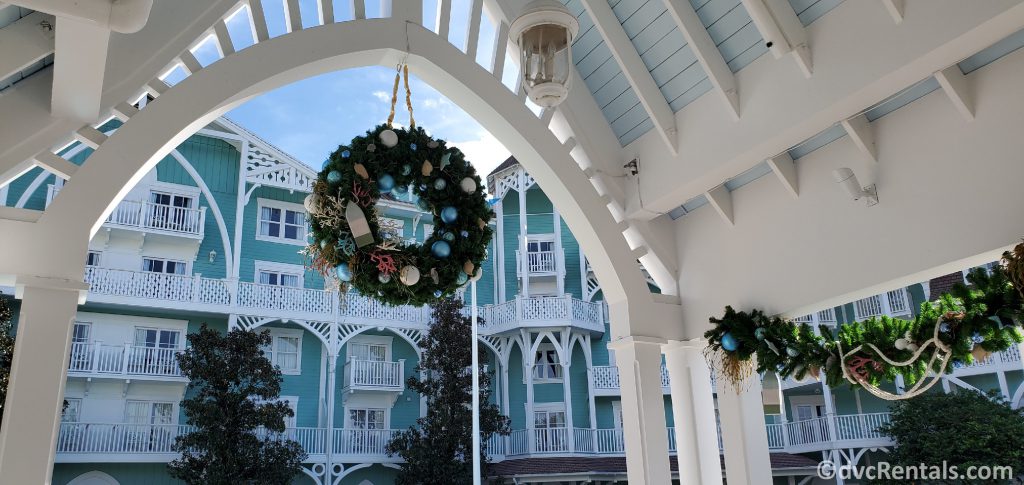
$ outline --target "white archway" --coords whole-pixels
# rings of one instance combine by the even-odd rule
[[[70,481],[67,485],[120,485],[116,479],[108,474],[100,471],[91,471],[78,476]]]

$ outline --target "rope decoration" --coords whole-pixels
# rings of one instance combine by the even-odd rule
[[[416,125],[413,113],[413,108],[411,100],[411,91],[409,83],[408,65],[403,63],[398,65],[394,81],[390,107],[390,112],[387,121],[387,127],[392,129],[394,119],[396,112],[396,108],[398,97],[399,86],[404,72],[404,85],[406,94],[405,99],[407,109],[409,113],[409,128],[414,129]]]
[[[752,371],[773,372],[784,378],[804,379],[809,376],[817,380],[823,370],[829,386],[844,382],[863,388],[875,396],[888,400],[910,399],[929,390],[947,373],[958,367],[986,359],[992,352],[1000,352],[1024,340],[1020,327],[1024,318],[1024,243],[1003,254],[1003,263],[989,270],[975,268],[967,276],[968,285],[959,284],[935,301],[922,303],[919,313],[911,320],[882,316],[842,325],[835,329],[823,325],[815,329],[805,323],[799,324],[768,315],[757,309],[745,313],[726,306],[724,316],[709,319],[714,327],[705,333],[709,346],[704,355],[720,377],[741,391]],[[880,389],[881,384],[894,381],[901,376],[908,388],[897,394]]]

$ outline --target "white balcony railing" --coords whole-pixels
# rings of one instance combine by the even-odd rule
[[[86,267],[85,280],[90,286],[90,301],[106,303],[209,312],[238,313],[238,308],[243,308],[246,314],[271,317],[331,322],[336,316],[354,323],[379,324],[401,323],[427,326],[431,320],[430,307],[388,306],[374,299],[352,294],[346,295],[343,300],[333,291],[259,284],[234,280],[204,278],[199,273],[193,276],[92,267]],[[479,314],[485,323],[481,327],[482,333],[491,334],[516,330],[525,326],[575,327],[595,332],[604,332],[605,311],[602,302],[589,302],[566,296],[521,298],[495,305],[479,306]]]
[[[206,207],[197,208],[179,207],[145,201],[129,200],[124,200],[117,205],[105,222],[111,225],[149,231],[160,231],[191,236],[200,236],[204,235]],[[51,184],[48,187],[46,203],[47,207],[61,188]]]
[[[184,349],[147,347],[127,344],[123,345],[111,345],[97,342],[73,342],[69,363],[69,374],[108,375],[112,376],[119,375],[169,377],[183,377],[176,358]]]
[[[536,274],[555,273],[556,269],[556,259],[554,251],[539,251],[537,252],[528,252],[528,271],[532,274]]]
[[[907,315],[912,313],[911,302],[906,288],[902,288],[859,300],[854,303],[855,319],[860,320],[883,315],[895,316],[898,315]]]
[[[881,446],[891,443],[890,439],[879,432],[877,428],[890,421],[890,413],[867,413],[861,414],[826,416],[786,423],[782,425],[767,425],[769,429],[770,445],[778,427],[784,427],[789,448],[804,450],[814,450],[825,449],[835,446],[845,446],[856,447],[871,444]]]
[[[593,388],[598,391],[618,391],[620,387],[619,375],[617,366],[593,366],[592,370],[593,382]],[[662,387],[667,390],[670,384],[667,368],[662,364],[660,372]]]
[[[382,456],[386,455],[386,445],[401,430],[385,429],[335,429],[333,436],[333,452],[339,454]]]
[[[558,427],[554,428],[538,428],[513,430],[509,436],[493,435],[487,443],[488,455],[500,457],[513,457],[527,455],[563,455],[567,454],[588,455],[606,455],[625,454],[624,433],[622,429],[607,429],[575,428]],[[674,428],[667,428],[670,453],[676,450]]]
[[[84,423],[66,422],[61,424],[56,448],[57,454],[174,454],[173,446],[177,437],[192,432],[195,428],[189,425],[171,424]],[[298,442],[309,455],[324,454],[325,448],[326,428],[315,428],[299,427],[287,429],[281,433],[261,431],[256,434],[262,438],[289,439]]]
[[[402,391],[404,384],[404,359],[396,362],[364,360],[349,359],[345,365],[344,372],[346,387],[355,388],[390,390]]]

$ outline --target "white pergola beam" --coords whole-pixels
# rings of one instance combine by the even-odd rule
[[[794,198],[799,198],[799,187],[796,169],[794,161],[788,153],[783,154],[767,159],[766,162],[777,177],[779,181]]]
[[[224,20],[219,20],[214,25],[214,31],[218,48],[222,57],[235,53],[234,45]]]
[[[7,187],[12,182],[26,173],[36,166],[33,160],[25,160],[15,165],[6,171],[7,172],[0,173],[0,187]]]
[[[962,72],[956,64],[947,68],[935,73],[935,77],[943,90],[959,113],[968,121],[974,121],[974,104],[971,92],[969,79]]]
[[[24,222],[37,222],[43,214],[43,211],[20,208],[3,206],[0,206],[0,219],[5,219]]]
[[[725,103],[730,114],[734,120],[738,120],[740,115],[738,89],[734,75],[692,6],[688,0],[663,0],[668,11],[707,75],[715,90]]]
[[[675,115],[611,8],[606,0],[582,0],[596,27],[618,63],[623,73],[653,122],[658,132],[673,154],[678,153],[678,140]]]
[[[298,0],[284,0],[285,25],[287,32],[294,32],[302,30],[302,24],[301,13]]]
[[[65,180],[69,180],[79,168],[77,165],[49,151],[45,151],[37,154],[34,160],[36,165],[48,171]]]
[[[55,21],[54,17],[40,12],[35,12],[16,21],[0,30],[0,79],[4,79],[26,68],[53,53],[55,48],[55,44],[53,28]],[[46,28],[44,23],[48,24],[51,28]]]
[[[716,187],[704,193],[709,202],[722,219],[730,226],[734,225],[733,207],[731,193],[724,184]]]
[[[892,18],[895,24],[899,25],[903,22],[904,16],[904,0],[881,0],[886,10]]]
[[[111,30],[80,20],[63,17],[57,20],[56,35],[56,47],[53,83],[51,103],[51,110],[54,116],[85,122],[94,121],[99,115],[108,48]]]
[[[864,114],[860,114],[851,118],[841,121],[842,126],[857,148],[872,162],[877,162],[878,158],[877,154],[877,150],[871,125]]]
[[[791,53],[805,77],[810,78],[813,68],[809,42],[803,25],[787,0],[741,0],[773,56],[778,60],[785,55]]]

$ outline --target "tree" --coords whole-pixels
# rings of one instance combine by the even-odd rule
[[[879,431],[896,441],[896,446],[885,460],[894,465],[917,467],[921,464],[942,467],[944,462],[950,466],[956,466],[959,473],[966,473],[970,466],[1010,466],[1016,474],[1024,470],[1024,410],[1011,408],[998,393],[984,394],[972,391],[960,390],[951,394],[932,393],[896,403],[892,409],[891,422],[879,427]],[[985,481],[977,480],[970,483],[1007,483],[1006,479]],[[965,483],[961,481],[930,480],[926,483]],[[874,483],[908,483],[905,481],[875,481]]]
[[[298,442],[284,438],[285,418],[294,416],[287,403],[278,401],[282,379],[280,371],[262,354],[261,347],[272,343],[268,332],[257,333],[245,330],[234,330],[224,334],[209,328],[204,324],[199,332],[188,335],[189,349],[178,356],[178,363],[184,375],[190,379],[187,395],[181,405],[186,416],[197,430],[177,437],[174,448],[183,455],[168,465],[171,476],[190,484],[286,484],[301,471],[301,463],[307,456]]]
[[[400,455],[405,460],[396,480],[396,484],[446,485],[456,483],[472,483],[472,423],[471,320],[462,313],[463,303],[454,299],[444,299],[433,305],[432,322],[427,337],[419,344],[423,351],[421,359],[416,369],[423,377],[410,377],[406,385],[427,398],[427,415],[419,418],[416,425],[394,437],[387,447],[387,453]],[[487,466],[486,442],[494,434],[509,435],[509,421],[489,399],[491,376],[480,368],[480,430],[482,470]],[[485,362],[485,350],[480,346],[479,362]]]
[[[15,340],[11,321],[12,317],[12,313],[6,300],[0,294],[0,421],[2,421],[2,417],[6,400],[7,391],[13,359]]]

